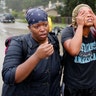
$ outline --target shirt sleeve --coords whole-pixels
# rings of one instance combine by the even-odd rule
[[[62,33],[61,36],[61,42],[62,44],[67,40],[73,37],[74,31],[73,33],[73,28],[71,27],[67,27],[63,29],[61,33]]]
[[[10,43],[10,45],[8,47],[7,54],[6,52],[3,64],[2,73],[3,81],[8,84],[14,84],[15,82],[15,74],[17,66],[21,64],[22,62],[23,57],[22,54],[22,45],[20,41],[16,40],[12,40]]]

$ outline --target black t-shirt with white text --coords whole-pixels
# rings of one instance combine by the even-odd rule
[[[92,37],[92,33],[90,31],[88,38],[83,37],[82,44],[80,51],[78,55],[74,57],[70,56],[67,52],[66,62],[64,66],[64,81],[65,85],[69,86],[73,88],[83,88],[83,89],[92,87],[96,88],[96,42],[93,36]],[[73,28],[74,27],[67,27],[62,30],[61,42],[63,43],[67,40],[71,38],[73,38],[74,34],[75,34]]]

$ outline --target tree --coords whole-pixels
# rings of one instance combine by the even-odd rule
[[[96,11],[96,1],[94,0],[89,1],[91,0],[63,0],[65,6],[63,7],[61,6],[57,8],[59,14],[61,14],[61,16],[71,16],[73,9],[79,4],[84,3],[82,4],[87,4],[92,8],[95,13]],[[61,11],[61,9],[62,9],[62,10]]]
[[[22,9],[26,9],[30,7],[33,7],[44,6],[44,7],[48,5],[49,1],[50,0],[6,0],[6,5],[7,7],[17,11],[22,11]],[[52,3],[56,2],[56,0],[52,0]]]

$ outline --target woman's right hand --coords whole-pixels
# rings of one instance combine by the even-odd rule
[[[77,25],[80,26],[78,25],[84,26],[84,22],[85,14],[85,10],[84,12],[83,10],[79,12],[76,18]]]
[[[37,49],[35,53],[36,56],[40,59],[42,59],[50,56],[50,54],[51,56],[54,51],[53,45],[50,43],[43,43],[45,44],[41,44]]]

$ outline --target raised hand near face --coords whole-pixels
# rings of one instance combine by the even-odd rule
[[[77,25],[81,25],[84,26],[84,24],[85,12],[84,10],[81,10],[78,14],[76,18]]]
[[[35,53],[38,58],[41,59],[48,57],[51,55],[52,55],[52,54],[54,51],[53,45],[50,43],[50,45],[47,41],[47,43],[44,43],[39,46]]]
[[[93,11],[89,12],[92,14],[93,20],[93,25],[96,29],[96,16],[94,12]]]

